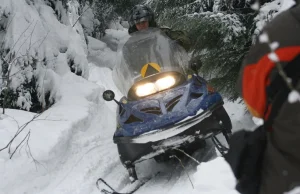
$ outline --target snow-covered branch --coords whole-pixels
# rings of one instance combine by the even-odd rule
[[[75,22],[72,26],[73,28],[79,20],[88,9],[92,9],[90,8],[92,7],[88,6],[87,7],[79,16]]]
[[[18,43],[18,42],[22,40],[21,38],[31,25],[33,23],[30,23],[26,29],[22,32],[17,40],[13,46],[8,53],[4,56],[0,56],[2,65],[2,75],[0,78],[2,81],[2,85],[0,90],[0,94],[4,93],[2,101],[3,101],[2,106],[3,110],[3,114],[5,114],[6,103],[8,96],[8,91],[10,88],[11,82],[11,78],[18,75],[18,74],[23,72],[25,70],[26,66],[27,65],[20,67],[20,69],[12,74],[11,73],[12,70],[18,60],[23,59],[31,58],[30,54],[30,50],[33,49],[31,42],[32,36],[36,26],[37,22],[36,22],[35,26],[30,34],[19,47],[17,51],[18,52],[13,52],[14,48]],[[26,53],[18,55],[20,50],[30,37],[30,43],[29,47],[26,52]],[[44,38],[39,46],[43,43],[48,35],[48,32],[47,34]]]
[[[172,155],[172,156],[169,157],[172,158],[176,158],[180,163],[183,169],[187,175],[189,180],[191,184],[193,189],[194,189],[194,186],[188,173],[185,169],[185,168],[182,162],[176,155]]]

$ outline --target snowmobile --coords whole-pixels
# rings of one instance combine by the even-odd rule
[[[175,41],[166,36],[161,30],[153,28],[146,30],[135,32],[119,50],[118,55],[119,60],[113,70],[113,80],[120,91],[124,96],[118,101],[114,99],[115,95],[113,91],[107,89],[103,94],[103,98],[107,101],[113,100],[118,104],[117,117],[117,126],[113,137],[113,141],[117,146],[121,162],[128,171],[132,182],[138,179],[135,168],[136,163],[152,158],[158,159],[161,156],[173,151],[178,148],[186,150],[203,147],[203,141],[208,138],[212,138],[217,148],[223,153],[227,149],[216,137],[217,134],[223,134],[227,141],[230,136],[232,127],[230,118],[223,107],[223,100],[220,94],[216,91],[201,77],[189,69],[189,58],[187,52]]]

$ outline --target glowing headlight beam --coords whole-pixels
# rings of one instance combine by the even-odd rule
[[[172,76],[166,76],[166,77],[159,79],[154,83],[148,83],[138,86],[137,85],[136,91],[136,95],[140,97],[146,96],[169,88],[173,86],[174,85],[176,81],[174,77]]]
[[[171,76],[167,76],[167,77],[162,78],[156,81],[155,84],[157,87],[159,91],[167,89],[171,87],[175,84],[175,78]]]
[[[141,85],[136,88],[136,92],[137,96],[144,97],[142,96],[146,96],[157,92],[157,91],[156,87],[154,83],[148,83]]]

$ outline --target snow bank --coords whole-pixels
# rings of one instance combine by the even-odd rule
[[[102,41],[106,43],[111,50],[116,51],[118,50],[118,47],[119,43],[125,42],[129,37],[129,35],[127,29],[124,28],[123,30],[107,29],[105,32],[106,35],[101,39]]]
[[[129,35],[126,29],[122,28],[121,30],[109,29],[106,30],[106,34],[102,39],[101,41],[88,36],[88,54],[89,52],[88,58],[89,62],[91,62],[100,67],[106,67],[111,69],[115,66],[116,62],[118,46],[126,41],[129,37]]]
[[[88,125],[81,122],[87,122],[88,118],[95,108],[95,104],[98,104],[103,90],[103,88],[91,83],[84,79],[71,73],[68,73],[60,79],[60,88],[61,98],[54,106],[44,112],[26,127],[24,131],[13,145],[12,148],[15,148],[20,142],[29,130],[31,131],[30,144],[33,155],[40,160],[45,160],[53,157],[57,157],[57,155],[61,154],[61,148],[57,148],[57,152],[55,147],[62,147],[58,144],[65,144],[68,140],[64,138],[68,138],[71,136],[72,130],[85,130]],[[4,116],[4,128],[1,128],[1,132],[6,134],[5,137],[1,138],[1,142],[0,146],[3,147],[5,143],[4,139],[8,142],[7,137],[11,137],[17,130],[17,126],[15,122],[9,124],[13,117],[19,124],[19,126],[28,121],[36,114],[32,113],[24,113],[23,111],[9,110],[7,113],[8,116]],[[1,152],[1,158],[7,158],[6,153]],[[3,122],[1,122],[2,126]]]
[[[33,163],[32,158],[27,156],[28,149],[24,146],[20,151],[15,154],[12,160],[9,160],[6,152],[0,152],[0,183],[0,189],[3,193],[18,194],[23,192],[32,193],[80,194],[89,193],[94,194],[99,193],[94,182],[101,176],[119,190],[123,188],[127,189],[131,187],[126,170],[120,163],[116,147],[111,139],[116,125],[115,120],[116,104],[112,102],[104,102],[101,98],[103,89],[110,89],[116,92],[116,100],[122,96],[112,81],[110,68],[100,68],[93,64],[89,64],[89,82],[81,77],[68,73],[59,80],[61,96],[59,101],[52,107],[41,115],[38,119],[46,119],[32,122],[26,129],[30,129],[32,134],[29,143],[32,155],[40,163]],[[198,165],[196,174],[189,173],[196,189],[191,188],[189,180],[179,164],[176,169],[168,164],[161,165],[150,161],[144,163],[137,167],[140,177],[150,174],[160,169],[165,170],[162,175],[141,189],[137,193],[176,193],[181,194],[185,193],[232,194],[238,193],[234,190],[235,181],[228,165],[223,158],[216,158],[215,160]],[[0,122],[0,147],[4,146],[17,129],[17,124],[13,119],[7,116],[2,116]],[[225,107],[232,116],[234,126],[246,127],[242,123],[244,107],[240,104],[226,102]],[[7,114],[13,117],[21,124],[31,119],[35,114],[22,111],[8,110]],[[236,125],[238,119],[241,123]],[[15,143],[12,148],[16,147]]]
[[[70,151],[69,149],[71,140],[76,133],[87,130],[90,124],[91,119],[103,101],[101,97],[103,91],[103,87],[92,83],[79,76],[69,72],[65,75],[61,77],[59,90],[61,94],[61,98],[54,106],[47,110],[28,125],[11,146],[13,151],[30,130],[29,148],[25,145],[18,150],[11,160],[6,151],[0,153],[0,171],[2,175],[0,181],[9,191],[12,183],[14,184],[16,177],[24,177],[33,178],[35,174],[35,166],[33,162],[33,158],[39,162],[35,164],[40,171],[36,171],[37,174],[51,170]],[[18,127],[32,119],[35,114],[27,112],[14,110],[8,110],[6,115],[1,115],[0,130],[0,148],[4,147],[15,133],[18,129]]]
[[[22,69],[24,64],[31,64],[34,58],[37,62],[35,66],[29,65],[25,74],[21,72],[12,78],[12,82],[11,86],[16,90],[23,84],[26,79],[31,79],[33,75],[37,77],[38,95],[40,102],[45,106],[45,94],[49,92],[51,101],[57,102],[52,108],[46,111],[35,121],[28,125],[27,130],[31,130],[32,153],[41,160],[49,157],[49,153],[53,152],[58,143],[68,141],[60,139],[67,133],[70,133],[73,124],[80,122],[88,117],[92,107],[90,103],[97,103],[99,93],[102,89],[95,84],[90,83],[86,80],[71,73],[69,65],[71,60],[75,73],[81,71],[83,76],[87,78],[88,74],[87,48],[83,35],[81,24],[77,22],[78,14],[77,10],[79,5],[77,1],[70,1],[67,5],[68,16],[63,14],[65,10],[59,2],[56,5],[58,15],[54,15],[53,9],[47,5],[41,0],[30,1],[22,0],[2,0],[0,9],[9,15],[10,24],[6,27],[7,33],[4,40],[4,48],[9,48],[14,52],[17,57],[25,55],[27,57],[21,57],[13,67],[11,74],[16,73]],[[25,95],[19,95],[18,103],[21,107],[29,110],[30,106],[30,97],[26,91]],[[11,130],[8,131],[9,135],[13,134],[17,128],[7,127]],[[18,141],[24,138],[26,134],[25,130]],[[19,144],[17,143],[12,145],[12,149]],[[53,158],[58,154],[54,151]],[[61,16],[61,22],[57,19]]]
[[[88,42],[89,40],[88,49],[88,61],[93,63],[100,67],[106,67],[111,69],[114,67],[116,58],[116,52],[112,51],[107,45],[107,44],[101,41],[96,39],[89,36],[88,37]]]
[[[57,11],[55,16],[53,9],[40,0],[29,1],[25,0],[2,0],[0,10],[8,13],[11,23],[7,29],[7,35],[5,39],[5,47],[11,49],[18,55],[30,54],[31,58],[26,60],[37,59],[35,69],[31,68],[27,77],[37,76],[37,84],[39,88],[39,95],[41,102],[45,104],[45,93],[50,92],[50,100],[55,100],[55,104],[28,124],[11,145],[11,151],[9,155],[6,150],[0,153],[0,183],[0,191],[6,193],[18,193],[23,192],[36,193],[53,180],[51,176],[46,175],[55,170],[72,154],[70,148],[78,136],[89,128],[91,120],[103,103],[102,94],[105,85],[114,90],[120,99],[120,94],[113,87],[113,82],[106,79],[108,73],[112,72],[108,69],[98,69],[94,64],[88,64],[87,55],[87,49],[81,25],[77,20],[78,16],[78,4],[76,0],[68,2],[67,12],[59,1],[56,5]],[[38,115],[33,113],[8,109],[6,115],[1,115],[0,122],[0,148],[5,147],[21,126]],[[113,67],[114,52],[109,49],[105,43],[89,37],[90,41],[89,50],[91,55],[97,56],[102,65],[110,63],[109,67]],[[21,86],[25,79],[22,73],[11,82],[15,89]],[[22,65],[14,67],[12,73],[17,72],[27,61],[19,61]],[[83,77],[76,75],[70,71],[70,61],[76,74],[82,72]],[[9,158],[12,152],[20,145],[18,150],[10,160]],[[26,140],[21,144],[22,140],[30,133],[28,144]],[[118,32],[114,41],[119,41],[121,37]],[[84,80],[91,74],[91,81]],[[112,104],[113,113],[116,107]],[[102,77],[104,83],[100,82]],[[13,187],[17,184],[18,188]],[[36,183],[39,187],[34,186]]]

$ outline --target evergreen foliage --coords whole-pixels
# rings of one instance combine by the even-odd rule
[[[94,8],[95,18],[100,22],[98,26],[96,26],[95,31],[95,32],[92,37],[97,37],[96,34],[100,32],[102,36],[105,34],[105,29],[107,29],[109,25],[110,22],[114,20],[121,20],[119,19],[127,20],[127,18],[132,7],[137,4],[141,3],[141,0],[94,0]]]
[[[251,5],[256,0],[71,0],[43,0],[45,4],[52,8],[53,12],[60,23],[66,26],[72,26],[77,33],[82,35],[88,44],[86,35],[100,38],[105,34],[105,30],[109,27],[110,22],[115,21],[119,22],[128,19],[129,13],[133,6],[137,4],[146,4],[152,8],[156,15],[156,20],[160,26],[167,26],[175,30],[184,30],[190,38],[193,45],[190,54],[192,60],[202,64],[199,73],[205,78],[218,90],[229,99],[234,100],[239,98],[235,87],[238,75],[243,59],[253,42],[253,36],[258,35],[264,24],[273,18],[278,12],[281,0],[266,0],[260,1],[261,9],[260,13],[251,9]],[[40,82],[41,82],[39,73],[45,73],[49,69],[55,70],[55,60],[59,54],[65,56],[71,72],[83,77],[86,70],[79,64],[84,64],[67,45],[62,46],[46,56],[38,56],[43,54],[38,50],[32,52],[13,63],[15,69],[18,73],[11,77],[9,76],[8,65],[4,60],[9,61],[15,58],[15,50],[4,43],[5,38],[7,35],[7,28],[10,22],[13,18],[13,14],[0,6],[0,70],[1,74],[0,85],[0,106],[12,108],[19,108],[36,112],[41,111],[50,106],[54,103],[54,92],[50,87],[46,90],[42,92]],[[71,23],[68,17],[70,5],[74,8],[79,9]],[[26,0],[27,4],[34,7],[38,0]],[[82,28],[77,28],[73,26],[79,14],[80,16],[78,22]],[[16,82],[21,84],[12,86],[11,82]],[[38,65],[41,71],[36,71]],[[48,80],[50,86],[52,82]],[[51,79],[55,79],[54,75]]]
[[[234,100],[238,98],[238,94],[235,87],[239,71],[244,57],[252,43],[252,35],[255,29],[255,23],[254,18],[258,13],[251,9],[249,1],[235,1],[209,0],[197,1],[191,0],[187,1],[177,0],[164,0],[160,1],[156,0],[148,1],[148,3],[155,11],[157,15],[157,19],[160,25],[165,25],[175,30],[184,30],[190,38],[193,45],[193,49],[191,53],[192,60],[202,64],[202,66],[199,73],[205,78],[218,90],[229,99]]]

